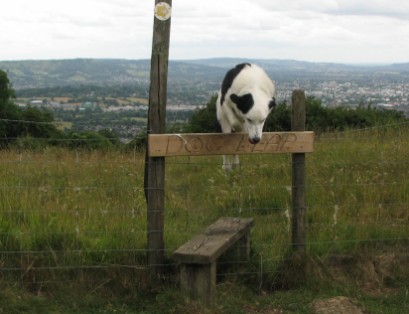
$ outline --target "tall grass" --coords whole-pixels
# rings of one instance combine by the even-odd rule
[[[110,151],[106,152],[76,151],[58,148],[49,148],[37,151],[0,150],[0,279],[45,285],[49,282],[85,281],[100,282],[117,281],[121,287],[143,287],[146,262],[146,207],[143,190],[144,157],[143,153]],[[323,135],[315,142],[315,151],[307,156],[308,253],[319,256],[339,252],[350,252],[368,245],[395,243],[409,238],[409,144],[409,126],[402,125]],[[168,158],[166,169],[165,243],[168,260],[172,265],[172,251],[220,216],[254,217],[256,223],[252,231],[253,263],[246,271],[271,278],[287,254],[290,244],[291,186],[291,157],[287,155],[247,155],[241,157],[241,168],[227,176],[221,169],[221,157],[182,157]]]
[[[41,151],[1,151],[0,216],[0,234],[2,274],[20,279],[31,284],[46,281],[66,281],[74,279],[85,279],[98,282],[118,269],[144,265],[146,222],[143,195],[143,176],[141,159],[127,154],[74,151],[59,149],[48,149]]]

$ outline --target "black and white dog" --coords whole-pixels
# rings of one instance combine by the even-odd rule
[[[256,144],[262,139],[262,134],[263,126],[267,117],[276,105],[275,98],[275,85],[263,70],[258,65],[247,63],[243,63],[228,71],[226,74],[219,92],[216,105],[217,109],[217,117],[223,133],[242,132],[248,133],[249,140],[251,144]],[[223,156],[223,169],[227,170],[231,170],[239,164],[238,156],[234,155],[230,161],[227,156]]]

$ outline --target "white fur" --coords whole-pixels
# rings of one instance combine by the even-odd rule
[[[255,64],[246,65],[234,79],[231,86],[226,93],[223,104],[221,104],[221,91],[219,91],[218,97],[216,105],[217,109],[217,118],[220,124],[223,133],[240,132],[248,133],[250,143],[255,144],[261,140],[264,123],[271,110],[268,105],[273,98],[275,93],[275,88],[274,84],[263,70]],[[254,103],[250,110],[245,114],[239,110],[236,103],[231,100],[232,93],[240,96],[251,93]],[[223,169],[230,170],[239,164],[239,159],[237,155],[233,155],[231,161],[227,156],[223,156]]]

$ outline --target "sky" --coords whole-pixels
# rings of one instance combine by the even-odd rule
[[[318,62],[353,63],[392,63],[409,62],[409,1],[404,0],[203,0],[173,0],[171,23],[170,60],[227,57],[296,60]],[[91,58],[140,59],[150,59],[151,53],[155,0],[14,0],[0,2],[0,60],[28,60]]]

